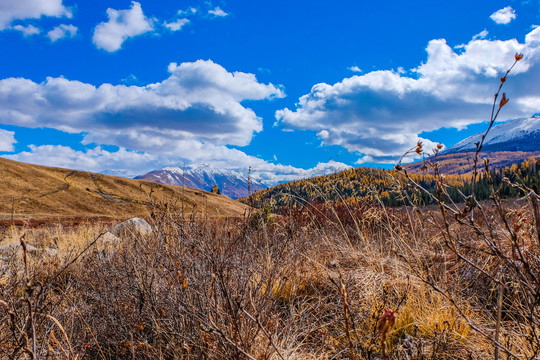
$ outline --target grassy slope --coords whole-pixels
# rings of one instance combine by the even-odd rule
[[[162,205],[166,203],[174,211],[181,211],[182,203],[182,187],[158,184],[154,182],[130,179],[86,172],[28,164],[0,158],[0,218],[11,218],[12,211],[15,218],[81,217],[129,218],[135,216],[148,216],[151,210],[151,200]],[[248,207],[229,198],[190,188],[185,188],[184,193],[185,199],[184,206],[186,214],[208,212],[209,215],[224,216],[241,216]]]

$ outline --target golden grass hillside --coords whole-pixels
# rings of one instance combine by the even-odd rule
[[[181,212],[183,206],[185,215],[197,214],[213,216],[242,216],[249,207],[226,197],[200,190],[160,184],[154,182],[130,179],[87,172],[28,164],[0,158],[0,219],[9,220],[25,219],[96,218],[122,219],[137,216],[147,216],[151,214],[151,208],[156,205],[165,206],[170,210]]]

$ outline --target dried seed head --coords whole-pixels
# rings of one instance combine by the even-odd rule
[[[415,152],[420,155],[422,152],[422,143],[423,142],[419,141],[418,140],[417,145]]]
[[[500,78],[501,83],[503,83],[507,80],[507,76],[506,75]]]
[[[507,99],[505,93],[503,93],[499,104],[499,108],[501,108],[507,104],[509,100],[508,97]]]
[[[521,60],[523,58],[523,54],[520,54],[516,53],[515,56],[515,60],[516,62]]]

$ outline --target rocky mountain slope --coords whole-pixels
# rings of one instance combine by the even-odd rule
[[[222,194],[232,198],[238,198],[248,196],[248,181],[247,174],[242,174],[238,172],[222,169],[206,164],[199,164],[186,167],[185,172],[182,168],[176,167],[168,167],[150,172],[135,178],[153,181],[163,184],[184,185],[187,187],[210,191],[214,184],[218,186]]]

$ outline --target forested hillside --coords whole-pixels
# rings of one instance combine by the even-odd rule
[[[377,169],[360,167],[349,169],[333,174],[294,181],[257,192],[241,200],[258,208],[269,204],[274,211],[279,211],[285,208],[297,207],[309,202],[353,202],[360,198],[375,202],[381,202],[387,206],[399,206],[408,204],[407,197],[419,204],[425,205],[430,203],[428,195],[419,193],[404,176],[395,170]],[[504,198],[514,197],[520,195],[520,190],[507,184],[503,179],[507,178],[512,181],[516,181],[536,191],[540,188],[540,156],[520,163],[489,171],[489,176],[484,173],[480,173],[476,187],[476,195],[481,201],[489,198],[491,185],[489,178],[492,179],[494,188],[499,190],[500,196]],[[470,195],[471,191],[471,173],[463,175],[442,175],[447,190],[453,201],[459,201],[464,197],[459,194]],[[436,190],[436,181],[433,175],[426,171],[422,173],[409,173],[410,178],[433,194]]]

